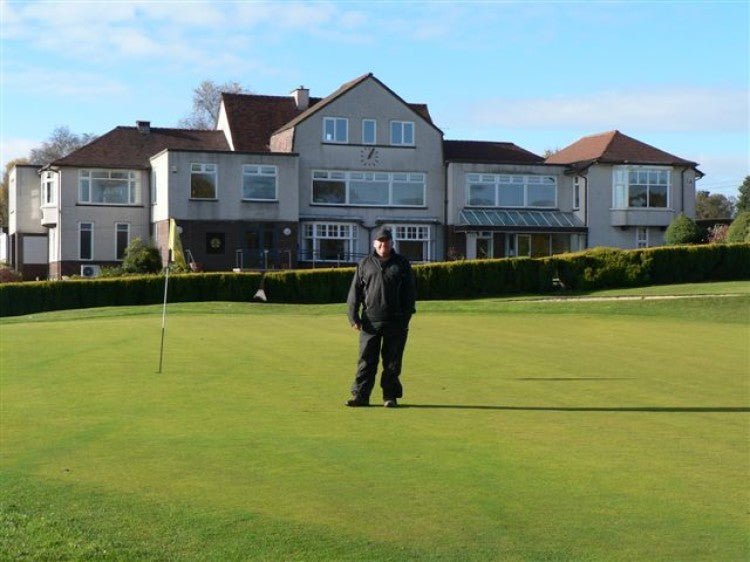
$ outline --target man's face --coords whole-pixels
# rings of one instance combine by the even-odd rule
[[[386,258],[390,255],[393,245],[393,241],[386,238],[384,238],[373,240],[373,246],[375,251],[378,256],[382,258]]]

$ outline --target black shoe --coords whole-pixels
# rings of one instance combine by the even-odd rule
[[[389,408],[393,408],[397,407],[397,401],[394,397],[394,399],[386,399],[384,402],[384,407]]]
[[[349,407],[365,407],[369,406],[369,400],[362,399],[359,397],[355,396],[347,401],[346,401],[345,405]]]

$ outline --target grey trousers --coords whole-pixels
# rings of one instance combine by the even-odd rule
[[[382,357],[382,371],[380,385],[382,389],[384,400],[401,398],[403,394],[403,389],[399,379],[401,372],[403,355],[408,335],[408,322],[371,322],[364,320],[360,333],[359,348],[359,358],[354,381],[351,388],[352,394],[364,400],[368,400],[373,389],[378,368],[379,358]]]

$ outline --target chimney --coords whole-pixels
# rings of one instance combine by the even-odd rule
[[[307,89],[303,86],[299,86],[299,87],[292,91],[291,94],[295,101],[296,106],[298,110],[303,111],[307,109],[309,105],[309,89]]]
[[[136,121],[136,126],[138,131],[142,134],[146,134],[150,133],[150,121]]]

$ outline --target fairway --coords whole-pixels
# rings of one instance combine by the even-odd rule
[[[356,362],[357,334],[348,327],[343,304],[313,306],[249,303],[186,303],[169,305],[163,372],[157,375],[162,308],[154,306],[67,311],[0,320],[0,487],[0,559],[129,560],[702,560],[743,561],[749,557],[750,283],[712,284],[713,296],[688,288],[690,298],[550,302],[534,299],[418,302],[405,357],[403,399],[398,409],[344,407]],[[380,404],[377,386],[371,402]]]

